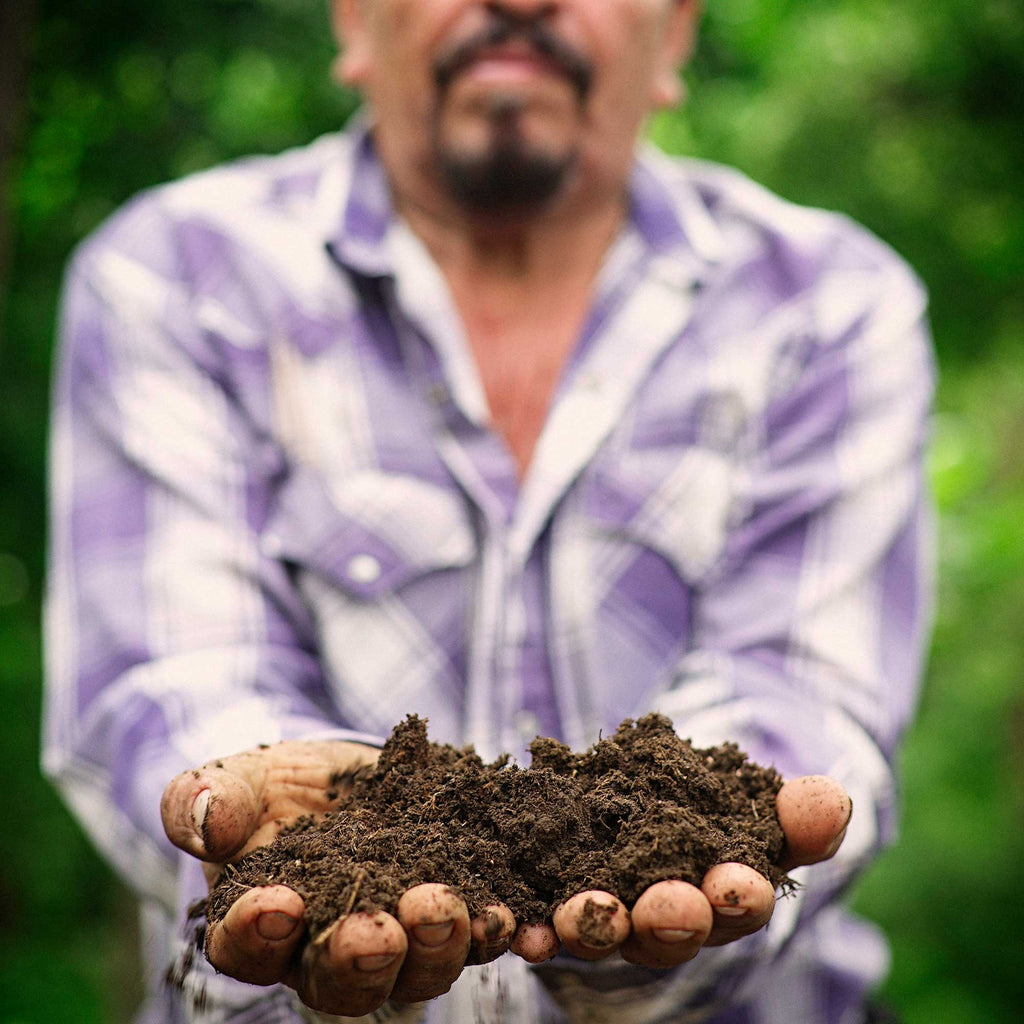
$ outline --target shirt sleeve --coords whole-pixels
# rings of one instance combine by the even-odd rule
[[[801,369],[768,406],[738,491],[739,509],[721,557],[698,591],[693,614],[694,646],[681,662],[674,684],[658,705],[699,746],[734,740],[757,762],[775,765],[786,778],[822,772],[840,779],[852,797],[854,813],[841,852],[829,862],[793,872],[801,884],[795,895],[780,900],[771,927],[740,943],[701,954],[712,967],[777,953],[816,912],[831,902],[895,833],[897,784],[893,769],[897,742],[914,710],[931,619],[933,573],[931,516],[923,459],[934,376],[923,290],[900,263],[864,292],[836,291],[836,281],[822,280],[817,305],[818,332],[807,338]]]
[[[97,845],[136,890],[172,911],[184,903],[178,880],[189,874],[163,832],[158,804],[165,785],[178,771],[261,743],[294,738],[374,739],[346,729],[323,677],[310,623],[281,563],[261,553],[259,535],[280,458],[243,403],[205,333],[196,326],[196,297],[182,281],[165,220],[146,207],[85,246],[71,265],[63,299],[51,442],[51,551],[46,615],[47,677],[43,764]],[[251,374],[259,373],[259,351],[246,354]]]

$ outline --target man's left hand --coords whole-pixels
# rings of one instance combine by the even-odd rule
[[[533,963],[548,958],[560,943],[570,954],[588,960],[602,959],[617,951],[629,962],[652,968],[670,968],[694,958],[702,947],[722,945],[756,932],[768,922],[774,910],[775,895],[769,880],[747,865],[724,862],[707,871],[700,887],[678,880],[658,882],[641,894],[630,914],[613,894],[592,891],[578,894],[556,909],[552,925],[521,925],[512,942],[511,949]],[[840,783],[827,776],[804,776],[785,783],[777,796],[777,810],[786,841],[784,870],[824,861],[834,855],[843,841],[852,810],[851,800]],[[602,921],[599,930],[587,925],[596,915]]]

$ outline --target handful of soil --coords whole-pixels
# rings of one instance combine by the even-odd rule
[[[532,764],[527,770],[510,763],[508,756],[487,764],[472,750],[429,742],[424,721],[412,715],[394,729],[375,766],[360,769],[337,809],[319,819],[306,818],[227,869],[207,900],[207,921],[220,921],[234,901],[250,887],[284,883],[304,898],[311,939],[345,913],[383,910],[393,914],[405,889],[423,882],[445,883],[460,891],[472,917],[489,904],[505,903],[519,922],[546,922],[559,904],[578,892],[594,889],[612,892],[630,908],[646,887],[665,879],[681,879],[699,886],[708,868],[725,861],[741,862],[766,875],[775,887],[791,885],[779,866],[784,840],[774,807],[781,780],[776,771],[755,765],[733,744],[698,750],[677,736],[668,718],[654,714],[623,722],[615,733],[579,755],[553,739],[538,738],[531,744]]]

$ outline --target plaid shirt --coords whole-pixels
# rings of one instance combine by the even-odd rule
[[[45,765],[96,842],[143,898],[148,957],[156,978],[180,945],[182,909],[205,889],[198,863],[169,847],[159,820],[159,794],[178,770],[261,742],[326,735],[377,742],[408,711],[429,717],[432,738],[520,755],[538,731],[582,747],[626,717],[660,709],[700,746],[730,739],[787,775],[828,772],[848,786],[856,811],[841,855],[802,872],[800,894],[780,902],[770,928],[667,973],[560,958],[535,970],[513,957],[470,971],[427,1011],[435,1021],[845,1022],[886,967],[885,943],[835,905],[835,896],[894,830],[893,748],[913,708],[929,615],[928,517],[920,463],[933,377],[921,286],[890,250],[841,217],[788,205],[729,169],[640,151],[630,183],[631,215],[601,269],[588,322],[561,382],[525,480],[489,422],[486,398],[443,276],[415,235],[395,216],[369,131],[360,126],[293,152],[220,168],[141,196],[77,252],[66,285],[52,447],[53,507]],[[202,1021],[297,1021],[299,1011],[286,989],[252,989],[197,967],[209,994]],[[146,1020],[183,1020],[185,1000],[154,984]]]

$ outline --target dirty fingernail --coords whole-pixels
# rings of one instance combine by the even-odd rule
[[[440,923],[418,925],[413,928],[413,933],[418,942],[429,947],[437,947],[448,941],[454,931],[454,920]]]
[[[652,929],[653,938],[665,943],[676,943],[684,941],[694,936],[696,931],[672,928],[656,928]]]
[[[397,954],[379,954],[377,955],[368,955],[354,958],[354,963],[357,969],[366,972],[371,972],[380,970],[392,964],[397,958]]]
[[[747,908],[739,906],[715,906],[714,911],[719,914],[730,917],[738,917],[747,914]]]
[[[267,912],[260,915],[256,921],[256,929],[260,937],[268,940],[279,941],[287,938],[294,933],[300,921],[282,912]]]
[[[191,817],[194,830],[200,839],[204,839],[204,827],[209,808],[211,793],[209,789],[204,789],[197,794],[192,804],[191,811]]]
[[[501,915],[494,911],[489,909],[485,909],[480,916],[481,918],[484,936],[487,943],[492,944],[502,937],[504,930],[505,922]]]

